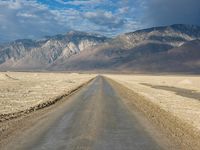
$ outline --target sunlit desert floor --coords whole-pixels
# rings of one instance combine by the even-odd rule
[[[159,106],[163,109],[173,114],[173,115],[190,124],[200,131],[200,76],[193,76],[185,75],[187,76],[179,75],[166,75],[162,76],[144,75],[104,75],[120,83],[130,89],[136,92],[145,97],[145,99],[150,101]]]
[[[120,83],[126,87],[143,96],[148,100],[152,102],[168,112],[169,112],[183,120],[189,123],[200,131],[200,76],[178,75],[165,75],[161,76],[147,75],[127,75],[105,74],[105,76],[114,80]],[[31,107],[47,101],[55,99],[57,96],[62,95],[72,90],[85,83],[96,76],[95,74],[62,73],[38,73],[16,72],[0,72],[0,114],[4,114],[16,112],[27,109]]]
[[[126,111],[136,116],[137,112],[153,123],[162,130],[165,135],[175,143],[185,148],[186,149],[192,145],[192,147],[199,147],[200,127],[200,76],[190,75],[142,75],[108,74],[103,74],[104,77],[98,77],[89,84],[93,93],[92,96],[84,92],[88,87],[83,88],[83,95],[87,95],[91,96],[87,104],[83,101],[83,96],[79,96],[75,99],[79,102],[77,105],[84,103],[85,107],[76,107],[72,104],[69,108],[73,106],[80,112],[81,118],[85,121],[85,117],[87,118],[92,116],[95,117],[95,121],[85,123],[88,128],[88,124],[93,124],[95,130],[100,116],[100,120],[111,120],[105,117],[122,116],[123,112],[119,114],[116,107],[119,102],[118,96],[120,96],[120,103]],[[46,73],[14,72],[0,72],[0,112],[1,120],[0,132],[6,136],[10,134],[12,129],[12,122],[19,121],[21,116],[26,116],[34,120],[31,116],[35,116],[35,119],[43,113],[47,113],[52,109],[57,109],[64,103],[58,103],[59,105],[54,105],[48,109],[43,109],[32,114],[28,114],[34,106],[41,109],[40,104],[48,103],[56,100],[60,96],[69,93],[82,85],[86,85],[86,83],[97,76],[97,74],[67,73]],[[109,112],[111,107],[113,111],[112,115],[102,117],[104,109]],[[78,128],[80,124],[79,121],[80,119],[76,117],[72,119],[77,119]],[[111,86],[102,88],[103,83]],[[114,94],[118,95],[114,97],[110,96],[110,94]],[[74,96],[63,98],[68,100]],[[85,112],[82,118],[82,112],[85,108]],[[92,111],[87,111],[90,106]],[[91,121],[91,119],[86,119],[86,121]],[[17,127],[21,127],[19,122]],[[23,121],[23,117],[21,117],[21,121]],[[63,102],[70,102],[68,101],[60,101]],[[93,106],[97,107],[94,110]],[[19,119],[12,119],[19,117]],[[113,103],[110,103],[111,99]]]
[[[76,88],[96,76],[96,75],[85,74],[71,73],[36,73],[16,72],[1,72],[0,75],[0,114],[4,114],[16,112],[23,110],[47,101],[53,99],[58,96],[66,93]]]

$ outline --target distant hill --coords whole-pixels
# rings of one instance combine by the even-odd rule
[[[156,27],[123,34],[113,38],[109,38],[93,34],[78,32],[70,32],[65,35],[59,35],[51,37],[47,37],[41,40],[36,41],[30,40],[19,40],[0,46],[0,70],[37,70],[60,71],[93,71],[91,70],[100,71],[120,71],[143,72],[181,72],[200,73],[200,27],[192,25],[183,25],[179,24],[175,25],[162,27]]]
[[[125,70],[136,70],[140,72],[142,71],[151,72],[180,72],[185,73],[183,72],[194,73],[200,73],[200,40],[194,40],[185,43],[179,47],[170,49],[156,54],[150,55],[145,58],[141,57],[132,61],[122,65],[121,68]]]
[[[99,35],[73,31],[74,32],[68,32],[68,33],[64,35],[48,36],[43,39],[37,41],[35,40],[31,40],[27,39],[17,40],[0,46],[0,69],[3,70],[44,70],[57,60],[63,60],[67,59],[71,56],[77,54],[78,54],[82,51],[89,48],[101,43],[108,39],[107,38]]]

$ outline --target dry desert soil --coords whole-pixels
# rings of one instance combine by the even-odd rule
[[[154,75],[127,75],[105,74],[101,76],[94,74],[62,73],[39,73],[1,72],[0,77],[0,149],[24,150],[29,149],[35,150],[46,149],[69,149],[120,150],[141,150],[147,149],[150,150],[162,149],[181,150],[198,150],[200,146],[200,78],[199,76],[167,75],[158,76]]]

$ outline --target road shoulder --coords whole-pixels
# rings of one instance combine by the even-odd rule
[[[162,109],[157,105],[153,103],[147,99],[130,89],[115,81],[111,79],[108,79],[112,85],[119,93],[124,99],[126,104],[130,109],[134,109],[136,108],[141,112],[153,123],[165,134],[166,134],[169,139],[178,147],[178,149],[184,150],[188,150],[190,149],[194,150],[198,150],[200,146],[200,134],[193,127],[179,119],[179,118],[173,115],[173,114]]]

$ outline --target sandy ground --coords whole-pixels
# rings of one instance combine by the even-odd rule
[[[52,100],[56,97],[60,95],[64,94],[72,90],[96,76],[96,75],[92,74],[88,74],[66,73],[43,73],[11,72],[1,72],[0,75],[0,114],[4,114],[16,112],[23,110],[47,101]]]
[[[10,149],[15,150],[36,150],[40,149],[47,150],[63,149],[72,150],[131,150],[135,149],[139,150],[160,150],[164,149],[169,150],[169,149],[178,150],[170,141],[165,138],[165,135],[161,134],[146,118],[135,109],[132,109],[135,111],[129,111],[123,99],[115,87],[115,84],[102,77],[98,77],[91,82],[69,97],[64,97],[63,100],[50,107],[40,110],[28,115],[17,123],[13,120],[9,120],[16,123],[11,123],[11,125],[16,124],[8,129],[14,132],[8,132],[10,136],[6,138],[1,138],[2,134],[0,134],[0,150],[6,150]],[[8,124],[10,122],[4,122]]]
[[[139,75],[105,75],[108,77],[115,80],[137,93],[138,93],[143,96],[148,100],[156,104],[160,107],[168,112],[172,113],[173,115],[190,124],[194,127],[200,131],[200,76],[161,76]]]
[[[66,146],[66,141],[70,142],[70,139],[74,138],[72,144],[78,149],[86,149],[96,143],[92,140],[100,141],[101,149],[109,149],[113,147],[120,149],[125,146],[129,149],[136,146],[143,146],[144,142],[138,145],[143,140],[135,141],[137,139],[140,131],[148,131],[155,141],[160,143],[159,139],[164,139],[156,135],[158,130],[163,130],[160,135],[166,135],[170,142],[170,148],[166,149],[196,150],[200,147],[200,134],[199,130],[200,110],[199,98],[200,80],[200,76],[161,76],[139,75],[108,75],[103,79],[98,77],[86,86],[82,86],[77,97],[73,98],[73,94],[68,97],[62,97],[68,101],[61,101],[44,109],[25,115],[20,118],[13,119],[3,122],[0,127],[0,148],[5,146],[10,136],[14,138],[14,141],[20,139],[15,135],[25,133],[25,129],[35,131],[25,135],[29,136],[35,133],[37,137],[30,138],[30,145],[36,139],[36,145],[48,144],[56,134],[59,138],[63,139],[63,135],[67,140],[62,143],[64,147],[72,145],[68,143]],[[16,88],[16,92],[25,85],[22,91],[26,89],[25,87],[32,87],[29,83],[38,83],[35,85],[40,85],[40,90],[37,90],[36,95],[44,92],[47,85],[51,86],[52,91],[56,91],[62,87],[66,90],[66,85],[79,81],[74,87],[80,86],[80,80],[86,82],[96,75],[65,74],[41,73],[4,73],[1,77],[3,82],[9,80],[4,86]],[[155,133],[148,129],[151,123],[158,125]],[[59,112],[67,111],[63,117],[52,117]],[[51,117],[48,117],[48,111],[52,112],[50,115],[55,122],[52,124],[47,123]],[[68,106],[68,110],[63,104],[69,101],[75,104]],[[137,123],[141,118],[148,119],[142,123]],[[49,137],[47,141],[40,142],[45,136]],[[48,101],[44,96],[39,103]],[[24,105],[30,107],[38,103],[33,102],[29,105]],[[131,113],[136,117],[134,121],[132,120]],[[93,138],[100,134],[103,138]],[[15,84],[23,85],[19,89]],[[13,110],[7,108],[7,112],[13,112]],[[90,132],[94,136],[87,138]],[[57,94],[53,95],[53,97],[58,94],[64,92],[60,90]],[[27,142],[26,138],[22,137],[22,141]],[[8,105],[13,105],[11,99]],[[81,139],[74,143],[77,137]],[[46,132],[39,132],[44,128]],[[32,128],[34,124],[39,127]],[[121,145],[115,146],[121,143],[118,141],[123,141]],[[55,142],[61,141],[54,138]],[[13,108],[19,109],[19,107],[13,106]],[[172,140],[176,147],[172,146]],[[34,78],[30,81],[30,76]],[[50,128],[46,127],[50,124]],[[97,128],[100,132],[96,132]],[[43,133],[47,133],[44,137]],[[127,145],[125,141],[129,141]],[[12,91],[12,94],[17,93]],[[139,129],[139,132],[134,129]],[[55,144],[55,145],[60,146],[60,144]],[[70,101],[71,96],[73,100]],[[144,115],[146,117],[140,117]],[[149,136],[145,135],[145,138]],[[108,142],[110,140],[114,141]],[[134,146],[134,141],[136,142]],[[76,93],[74,92],[75,97]],[[16,148],[14,143],[15,150]]]

